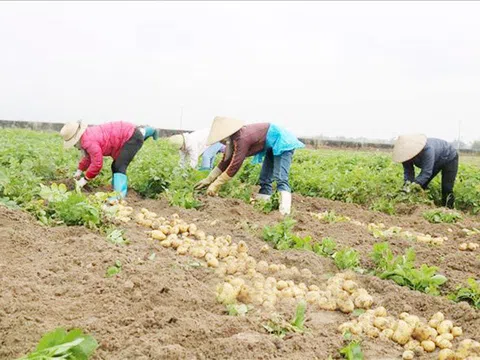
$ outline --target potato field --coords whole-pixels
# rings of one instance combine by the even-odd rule
[[[0,359],[133,359],[137,360],[158,359],[421,359],[480,360],[480,171],[477,158],[462,155],[455,189],[456,210],[445,210],[434,203],[442,197],[438,178],[433,181],[428,192],[414,188],[402,192],[403,166],[391,162],[391,153],[332,150],[302,150],[295,152],[290,179],[293,191],[292,216],[284,218],[278,212],[278,196],[267,202],[253,202],[261,166],[245,162],[240,172],[214,198],[193,190],[193,185],[208,174],[178,167],[179,154],[163,140],[147,141],[128,169],[129,192],[125,201],[115,206],[104,205],[111,189],[110,160],[105,159],[102,172],[80,192],[72,179],[80,156],[78,150],[65,150],[58,134],[2,129],[0,139]]]

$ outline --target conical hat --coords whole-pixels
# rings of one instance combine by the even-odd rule
[[[211,145],[224,139],[230,136],[239,130],[245,125],[243,121],[225,117],[220,117],[218,116],[214,118],[207,141],[207,146]]]
[[[402,163],[409,160],[413,158],[420,153],[425,146],[427,141],[427,137],[422,134],[410,134],[408,135],[403,135],[399,136],[395,142],[393,152],[393,161],[397,162]]]
[[[64,125],[60,131],[60,135],[64,138],[64,148],[71,148],[78,142],[88,126],[87,124],[80,121],[75,122],[70,122]]]
[[[179,149],[181,149],[183,148],[185,144],[185,140],[183,135],[181,134],[176,134],[178,135],[174,135],[168,138],[168,140],[171,144]]]

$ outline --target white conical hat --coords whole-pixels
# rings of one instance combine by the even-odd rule
[[[425,146],[427,141],[427,137],[422,134],[410,134],[399,136],[395,142],[393,152],[393,161],[401,163],[407,161],[411,159],[420,153]]]
[[[182,149],[185,145],[185,139],[183,135],[181,134],[176,134],[178,135],[174,135],[168,138],[168,141],[173,145],[179,149]]]
[[[64,125],[60,131],[60,135],[64,138],[64,148],[71,148],[78,142],[88,126],[87,124],[80,121],[70,122]]]
[[[239,130],[245,125],[243,121],[231,118],[217,116],[214,118],[207,141],[207,146],[211,145],[220,141],[230,136]]]

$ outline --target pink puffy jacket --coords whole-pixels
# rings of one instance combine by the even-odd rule
[[[78,166],[78,170],[86,171],[85,176],[87,179],[91,179],[98,175],[103,165],[103,156],[111,156],[114,160],[118,157],[121,150],[124,145],[132,136],[136,128],[135,125],[125,122],[112,122],[101,125],[88,127],[82,136],[80,142],[81,148],[86,151],[86,156],[82,158]]]

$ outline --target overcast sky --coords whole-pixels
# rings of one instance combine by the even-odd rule
[[[457,137],[461,120],[461,137],[465,142],[480,138],[480,3],[455,1],[289,2],[139,2],[92,1],[78,2],[12,2],[0,1],[0,119],[65,122],[80,119],[93,123],[123,120],[169,128],[180,128],[181,107],[183,107],[183,129],[207,128],[215,115],[231,116],[250,122],[273,122],[291,129],[298,135],[316,135],[379,138],[389,139],[406,132],[422,132],[430,136],[452,140]]]

